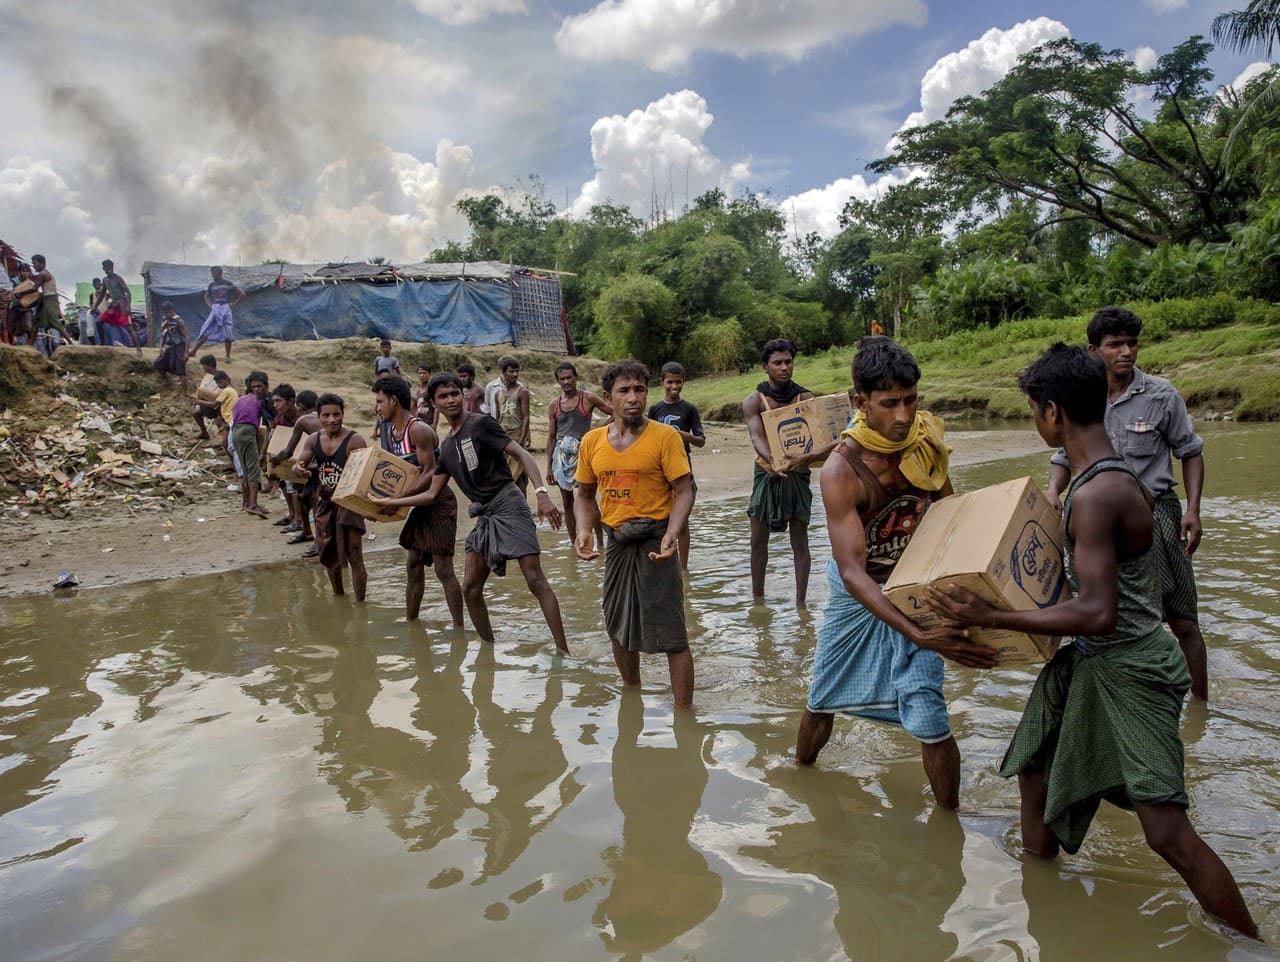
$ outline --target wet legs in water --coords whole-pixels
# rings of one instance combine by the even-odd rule
[[[672,652],[667,654],[669,672],[674,703],[678,707],[691,708],[694,686],[694,664],[690,649],[679,652]],[[637,687],[641,684],[640,669],[640,652],[629,651],[616,641],[612,641],[613,656],[624,686]]]
[[[1258,938],[1257,929],[1233,876],[1219,857],[1195,832],[1184,809],[1172,803],[1138,805],[1136,809],[1148,846],[1180,874],[1205,912],[1251,938]],[[1057,856],[1059,845],[1044,822],[1046,784],[1042,773],[1019,774],[1021,801],[1021,821],[1024,849],[1031,854],[1049,858]]]
[[[442,587],[455,629],[463,628],[463,593],[453,569],[453,556],[434,556],[433,564],[434,572]],[[418,619],[425,588],[425,558],[422,552],[409,549],[407,564],[406,611],[407,620],[412,621]]]
[[[353,592],[357,601],[363,602],[366,596],[367,584],[367,571],[363,562],[362,543],[363,535],[359,530],[338,525],[334,536],[346,538],[346,548],[347,562],[351,570]],[[341,564],[326,568],[335,596],[345,595],[343,580],[343,568]]]
[[[753,598],[758,600],[764,598],[764,583],[768,563],[770,530],[766,521],[753,517],[750,521],[750,562]],[[805,606],[811,561],[808,537],[807,524],[793,518],[788,525],[795,572],[796,606]]]
[[[938,806],[950,810],[957,809],[960,771],[960,757],[957,744],[952,736],[936,744],[921,743],[921,749],[923,766]],[[808,766],[816,763],[817,757],[831,737],[834,714],[814,712],[806,708],[803,713],[798,732],[795,753],[797,763]]]
[[[1207,653],[1205,643],[1198,623],[1192,620],[1169,618],[1168,626],[1177,639],[1184,655],[1191,678],[1191,687],[1190,692],[1193,698],[1204,700],[1208,699],[1207,676]]]
[[[465,556],[463,591],[464,600],[474,628],[484,641],[494,642],[494,635],[484,595],[484,588],[491,571],[482,555],[469,551]],[[517,560],[531,592],[538,601],[558,651],[568,653],[568,648],[557,598],[541,569],[538,555],[528,555]]]

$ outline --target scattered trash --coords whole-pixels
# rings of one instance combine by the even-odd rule
[[[108,547],[101,549],[102,553],[110,553],[114,551],[114,547]]]
[[[197,523],[204,523],[208,520],[207,519],[203,517],[199,517],[196,519]]]
[[[160,444],[145,439],[140,439],[138,443],[140,450],[145,453],[155,455],[163,455],[163,450]]]
[[[226,485],[226,490],[230,492],[239,492],[240,490],[238,484],[232,484]]]
[[[52,590],[69,589],[77,586],[80,584],[75,574],[67,571],[61,571],[59,578],[52,586]]]
[[[370,541],[376,540],[376,534],[372,533],[368,533],[365,540]]]
[[[168,534],[163,534],[162,541],[167,543],[172,541],[172,537]]]

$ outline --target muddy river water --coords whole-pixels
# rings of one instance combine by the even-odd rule
[[[447,612],[429,584],[425,624],[403,623],[398,552],[372,555],[369,604],[332,599],[319,567],[279,567],[0,603],[0,960],[154,960],[686,959],[781,960],[1195,960],[1273,958],[1270,950],[1225,937],[1206,921],[1176,874],[1146,849],[1135,817],[1105,805],[1081,853],[1050,863],[1023,859],[1017,846],[1017,787],[994,774],[1035,672],[948,670],[947,694],[964,762],[961,816],[932,811],[914,741],[898,730],[842,719],[816,770],[797,770],[789,758],[825,599],[826,535],[817,501],[810,611],[794,610],[783,536],[775,538],[767,605],[751,607],[743,497],[698,505],[688,611],[697,665],[696,713],[672,717],[664,663],[646,663],[644,691],[620,691],[599,617],[599,568],[570,559],[566,544],[543,531],[544,563],[562,601],[574,657],[553,658],[537,608],[516,578],[490,582],[497,646],[446,630]],[[1183,729],[1193,821],[1232,867],[1269,941],[1280,937],[1280,426],[1208,425],[1209,494],[1198,570],[1214,700],[1187,708]],[[962,490],[1045,469],[1040,455],[956,470]]]

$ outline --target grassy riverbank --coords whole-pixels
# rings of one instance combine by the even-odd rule
[[[1203,302],[1167,301],[1157,305],[1133,305],[1146,320],[1138,364],[1146,371],[1170,378],[1200,415],[1248,420],[1280,420],[1280,307],[1230,299],[1217,301],[1218,315],[1179,309],[1189,304],[1203,307]],[[933,411],[971,419],[1028,418],[1025,402],[1015,386],[1016,375],[1053,341],[1082,342],[1087,316],[1061,319],[1028,319],[930,341],[903,340],[921,362],[923,402]],[[684,394],[712,420],[741,420],[741,401],[762,378],[758,369],[742,376],[701,378],[689,383]],[[842,347],[798,360],[796,381],[820,395],[849,389],[852,347]],[[1227,323],[1201,328],[1207,317]]]

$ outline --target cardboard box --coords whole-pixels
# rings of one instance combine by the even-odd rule
[[[1062,547],[1061,520],[1032,478],[1027,477],[943,499],[929,508],[884,588],[892,603],[924,628],[944,620],[925,604],[926,588],[932,584],[962,586],[1002,610],[1026,610],[1051,606],[1071,596],[1066,582]],[[1026,665],[1048,661],[1061,639],[1014,631],[970,628],[971,639],[998,651],[998,666]]]
[[[379,447],[367,447],[351,452],[332,497],[333,503],[359,514],[371,521],[395,521],[407,518],[411,508],[400,508],[391,516],[382,514],[380,509],[366,499],[369,494],[385,497],[396,497],[401,495],[419,475],[418,468]]]
[[[851,414],[851,405],[847,391],[836,394],[817,397],[763,412],[762,421],[775,468],[781,468],[784,457],[805,455],[824,447],[836,440],[847,425]]]
[[[282,451],[287,447],[293,431],[291,427],[277,426],[272,429],[267,445],[267,451],[268,459]],[[278,465],[274,465],[268,460],[268,476],[282,480],[295,481],[293,470],[296,459],[292,457],[281,461]]]

